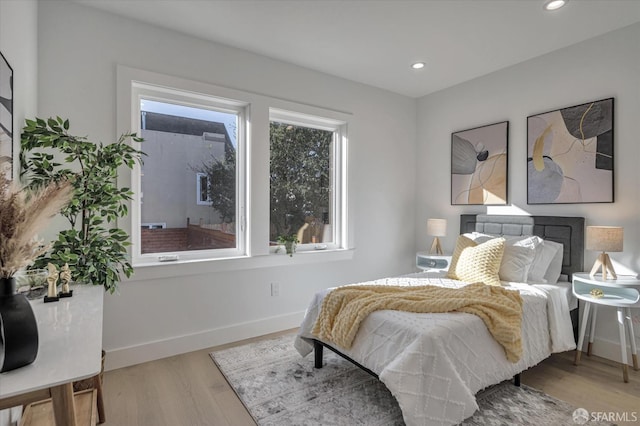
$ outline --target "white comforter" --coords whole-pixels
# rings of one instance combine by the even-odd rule
[[[507,379],[537,364],[552,353],[575,348],[566,298],[562,290],[556,291],[553,286],[541,287],[510,282],[508,286],[521,292],[523,300],[523,357],[515,364],[507,360],[503,349],[493,338],[480,318],[467,313],[419,314],[388,310],[371,313],[363,322],[350,350],[334,347],[377,374],[399,402],[406,425],[446,425],[457,424],[474,413],[478,407],[474,396],[479,390]],[[324,297],[332,289],[328,289],[315,295],[307,311],[295,342],[296,348],[303,357],[312,351],[312,346],[300,337],[314,337],[311,333]],[[450,287],[461,287],[467,283],[443,278],[398,277],[373,281],[366,284],[397,285],[419,285],[432,284]]]

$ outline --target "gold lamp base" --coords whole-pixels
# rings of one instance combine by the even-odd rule
[[[614,269],[609,257],[605,252],[602,252],[596,260],[590,273],[590,276],[593,277],[598,271],[602,266],[602,276],[603,280],[612,279],[618,279]],[[608,272],[612,276],[608,277]]]
[[[432,254],[443,255],[443,251],[438,237],[434,237],[434,239],[432,245],[430,249],[429,254]]]

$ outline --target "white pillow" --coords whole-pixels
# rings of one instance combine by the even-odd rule
[[[547,283],[557,283],[560,277],[562,268],[563,262],[564,249],[563,244],[559,243],[553,241],[545,240],[545,245],[549,244],[557,248],[556,254],[551,262],[547,271],[544,276]]]
[[[485,242],[491,239],[499,237],[495,235],[491,235],[478,232],[473,232],[471,233],[466,233],[462,235],[470,239],[479,243]]]
[[[546,241],[539,237],[535,237],[538,242],[536,249],[536,254],[529,271],[527,281],[537,283],[546,283],[547,281],[544,277],[551,263],[558,252],[558,248],[553,241]]]
[[[500,275],[503,280],[517,282],[527,282],[528,273],[536,254],[536,248],[539,243],[535,238],[531,236],[525,237],[508,237],[505,246],[505,250],[500,270]]]
[[[529,270],[536,255],[536,247],[540,244],[541,238],[533,236],[503,236],[506,240],[502,259],[499,272],[500,279],[503,281],[520,282],[527,282]],[[480,244],[497,237],[491,235],[475,232],[464,234],[464,236]]]

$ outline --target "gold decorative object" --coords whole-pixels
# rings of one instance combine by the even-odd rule
[[[47,266],[48,274],[47,280],[48,286],[48,292],[44,299],[45,303],[50,302],[58,301],[59,297],[57,293],[57,289],[56,285],[58,280],[59,274],[56,266],[49,262]]]
[[[60,297],[72,297],[73,291],[69,289],[69,284],[71,280],[71,272],[68,263],[65,263],[61,270],[59,275],[62,286],[61,287]]]
[[[594,288],[590,290],[590,295],[595,298],[601,298],[604,296],[604,292],[600,289],[598,288]]]

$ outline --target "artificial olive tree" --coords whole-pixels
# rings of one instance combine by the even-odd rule
[[[67,179],[73,183],[74,195],[69,205],[60,213],[68,220],[69,227],[59,232],[49,251],[37,259],[35,267],[44,267],[50,262],[60,265],[68,262],[74,281],[99,285],[113,293],[121,279],[121,273],[130,278],[133,271],[126,248],[131,244],[127,233],[116,226],[116,220],[128,214],[128,204],[132,196],[132,190],[117,185],[117,171],[121,167],[133,168],[136,162],[140,163],[144,153],[130,145],[130,141],[139,142],[143,141],[133,133],[122,134],[116,142],[106,145],[89,141],[86,137],[80,137],[69,134],[69,120],[57,118],[27,120],[22,132],[20,157],[22,178],[29,187],[39,187],[53,181]]]

